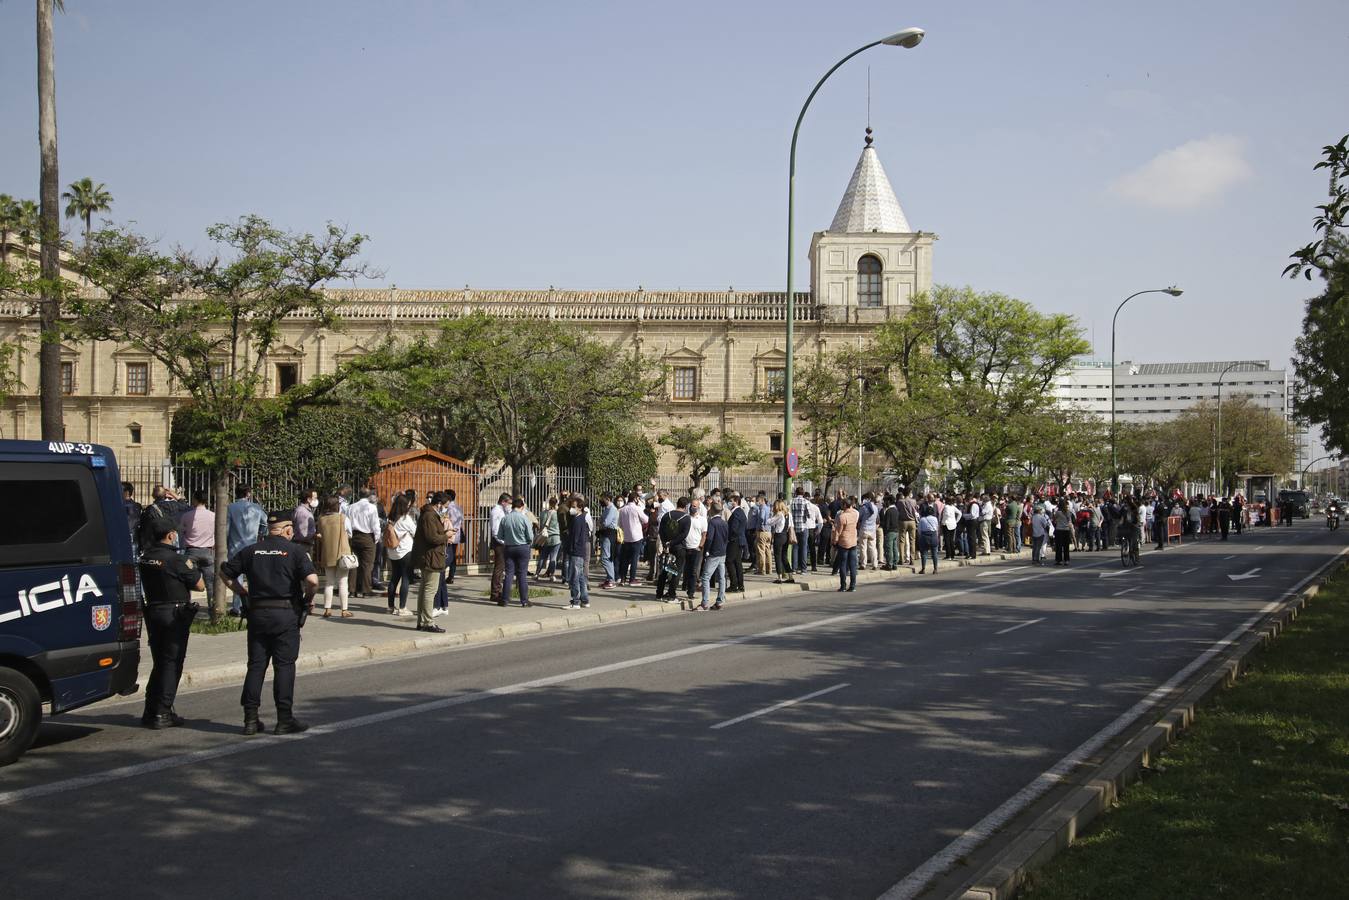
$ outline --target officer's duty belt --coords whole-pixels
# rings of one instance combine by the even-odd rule
[[[288,599],[271,598],[257,599],[249,598],[248,605],[252,608],[256,609],[281,608],[292,608],[294,605],[292,601]]]

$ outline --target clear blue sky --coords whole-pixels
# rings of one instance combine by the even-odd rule
[[[938,233],[935,280],[1006,292],[1079,317],[1105,356],[1114,303],[1136,289],[1178,283],[1185,298],[1141,297],[1120,316],[1119,356],[1142,361],[1255,357],[1286,365],[1310,285],[1279,278],[1289,252],[1311,238],[1312,207],[1324,198],[1325,178],[1311,170],[1320,148],[1349,130],[1344,62],[1349,56],[1349,5],[1340,0],[1279,3],[1139,2],[804,3],[800,2],[430,2],[69,0],[56,25],[62,184],[86,175],[106,183],[117,200],[112,215],[168,242],[199,245],[205,225],[253,211],[295,230],[340,221],[371,236],[368,258],[401,287],[602,287],[783,289],[787,143],[796,112],[816,77],[854,47],[907,25],[927,27],[928,39],[915,50],[877,48],[848,64],[818,96],[804,126],[799,164],[797,251],[803,267],[811,231],[827,227],[861,148],[869,64],[878,150],[913,227]],[[0,192],[35,198],[38,178],[32,0],[2,0],[0,15]]]

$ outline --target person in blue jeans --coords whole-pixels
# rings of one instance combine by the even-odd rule
[[[587,566],[591,551],[591,535],[592,523],[582,496],[575,495],[571,497],[571,508],[565,512],[571,517],[563,542],[563,554],[567,561],[567,579],[570,589],[570,609],[589,608],[588,579]]]
[[[724,605],[726,581],[726,569],[725,565],[729,544],[729,527],[722,515],[722,501],[713,499],[710,506],[707,531],[704,540],[705,559],[701,580],[701,605],[694,608],[696,612],[709,610],[708,603],[711,579],[717,576],[717,600],[709,609],[721,610]]]
[[[858,548],[859,538],[858,529],[859,515],[850,498],[842,500],[841,509],[835,517],[835,524],[832,538],[836,552],[835,556],[840,582],[839,591],[855,591],[858,563]]]
[[[920,565],[920,574],[925,574],[927,560],[930,554],[933,572],[937,573],[938,559],[939,535],[940,526],[934,509],[929,507],[919,519],[917,525],[917,546]]]
[[[603,494],[598,535],[602,567],[606,576],[600,587],[607,589],[614,587],[616,576],[616,553],[619,518],[618,510],[609,494]]]

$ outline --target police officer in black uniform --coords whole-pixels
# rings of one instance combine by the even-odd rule
[[[139,565],[141,580],[146,596],[145,618],[153,667],[146,689],[146,701],[141,724],[153,730],[183,725],[185,720],[173,709],[188,645],[190,626],[199,605],[191,601],[191,590],[204,590],[201,574],[193,560],[180,556],[176,550],[178,538],[173,521],[165,518],[154,521],[149,533],[155,541],[142,554]]]
[[[308,726],[295,719],[292,713],[296,663],[300,646],[300,630],[309,612],[319,582],[311,559],[302,547],[292,541],[292,510],[269,513],[267,537],[242,550],[222,566],[221,571],[227,583],[243,600],[243,611],[247,618],[248,656],[247,673],[241,697],[244,714],[243,735],[255,735],[266,728],[258,717],[262,687],[268,665],[273,665],[274,697],[278,719],[273,733],[278,735],[304,732]],[[247,587],[238,583],[241,575],[247,578]]]

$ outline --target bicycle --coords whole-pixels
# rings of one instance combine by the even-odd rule
[[[1139,564],[1140,543],[1138,533],[1134,529],[1131,534],[1121,535],[1120,542],[1121,564],[1125,569]]]

